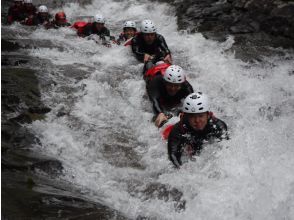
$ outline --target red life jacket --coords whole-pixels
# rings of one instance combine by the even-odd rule
[[[72,28],[75,28],[77,31],[77,33],[79,36],[82,35],[84,29],[86,25],[90,24],[84,21],[78,21],[76,22],[72,25]]]
[[[151,80],[157,75],[161,74],[163,76],[165,72],[165,70],[172,64],[167,63],[163,63],[158,65],[157,65],[149,69],[145,74],[144,78],[149,81],[150,80]]]

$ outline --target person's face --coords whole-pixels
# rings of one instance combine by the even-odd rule
[[[156,35],[155,33],[144,33],[144,37],[143,35],[144,40],[147,44],[151,44],[155,41]]]
[[[200,129],[200,131],[204,129],[208,122],[208,112],[203,112],[205,113],[201,113],[189,114],[188,116],[188,120],[190,125],[194,130],[199,131]]]
[[[131,38],[134,37],[136,32],[135,32],[134,28],[124,28],[124,33],[129,40]]]
[[[165,84],[166,90],[168,94],[168,95],[173,96],[175,96],[181,88],[183,86],[180,84],[178,84],[166,82]]]
[[[100,31],[104,26],[104,24],[102,23],[96,23],[96,26],[95,24],[96,29]]]
[[[40,16],[41,17],[45,19],[48,17],[48,13],[46,12],[39,12]]]

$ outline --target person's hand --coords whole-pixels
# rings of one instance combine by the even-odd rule
[[[170,54],[166,55],[164,58],[164,62],[167,63],[172,64],[172,59]]]
[[[160,127],[160,126],[163,122],[168,120],[168,117],[163,113],[159,113],[155,121],[155,125],[158,127]]]
[[[148,54],[144,54],[144,63],[148,62],[149,60],[153,59],[153,56],[152,56]]]

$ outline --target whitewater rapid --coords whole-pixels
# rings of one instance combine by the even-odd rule
[[[217,117],[224,120],[228,125],[231,139],[206,146],[196,161],[185,164],[180,170],[175,170],[168,159],[166,144],[161,138],[158,130],[150,121],[152,117],[151,105],[146,97],[145,86],[141,73],[142,67],[133,57],[129,48],[118,46],[107,48],[88,40],[76,37],[75,31],[65,28],[54,30],[38,29],[24,37],[35,40],[45,40],[51,43],[46,46],[29,50],[30,55],[48,62],[35,68],[39,69],[41,81],[47,82],[42,88],[43,100],[52,110],[45,120],[34,122],[30,127],[41,141],[33,150],[60,160],[64,166],[63,174],[59,178],[76,187],[84,198],[105,204],[133,219],[144,216],[160,219],[293,219],[294,215],[294,125],[293,121],[294,105],[294,55],[287,52],[267,58],[261,63],[246,63],[235,58],[233,52],[229,51],[234,41],[232,36],[222,43],[206,39],[200,34],[182,35],[178,31],[174,9],[167,5],[143,0],[121,1],[102,1],[94,0],[91,5],[81,6],[74,3],[66,5],[64,9],[71,22],[78,16],[102,13],[107,19],[106,25],[116,37],[120,32],[124,20],[134,20],[138,23],[144,19],[152,19],[158,27],[159,32],[165,37],[174,58],[174,63],[183,67],[186,71],[189,81],[196,91],[201,91],[209,95],[212,104],[211,109]],[[60,9],[53,9],[53,13]]]

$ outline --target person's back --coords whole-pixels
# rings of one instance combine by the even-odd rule
[[[168,139],[168,152],[169,158],[178,169],[182,164],[181,156],[184,152],[190,156],[201,153],[202,148],[204,142],[208,141],[212,141],[216,139],[220,140],[228,138],[227,130],[227,126],[224,122],[217,118],[213,116],[213,113],[209,112],[208,102],[206,96],[201,93],[191,93],[185,100],[183,106],[183,114],[181,120],[176,124],[175,124],[170,133]]]

